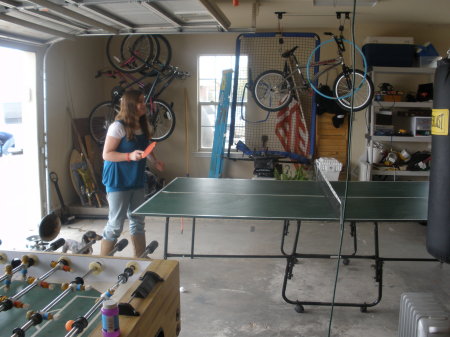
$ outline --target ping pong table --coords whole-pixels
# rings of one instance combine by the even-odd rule
[[[135,214],[158,217],[165,217],[164,258],[177,256],[204,257],[230,257],[287,258],[282,295],[285,301],[295,305],[298,312],[303,311],[303,305],[332,305],[328,302],[291,300],[286,297],[287,280],[292,277],[292,270],[298,258],[336,258],[336,254],[308,254],[299,252],[298,242],[302,221],[340,221],[340,215],[331,205],[319,182],[315,181],[287,181],[215,178],[183,178],[175,179],[134,211]],[[330,182],[339,197],[346,195],[344,220],[351,223],[351,233],[354,238],[354,252],[349,255],[340,255],[344,263],[348,263],[349,259],[370,259],[375,261],[375,279],[378,284],[378,298],[371,303],[333,303],[338,306],[355,306],[364,311],[380,302],[382,294],[382,270],[384,261],[437,261],[433,259],[411,258],[382,258],[379,254],[378,222],[419,221],[427,221],[428,195],[428,182],[419,182],[340,182]],[[273,255],[194,254],[195,238],[195,218],[245,219],[252,220],[283,220],[281,236],[281,254]],[[191,254],[176,254],[168,252],[169,222],[172,217],[192,218]],[[374,222],[374,255],[358,255],[356,245],[356,226],[357,222]],[[291,251],[287,253],[284,247],[290,221],[295,221],[297,225]]]

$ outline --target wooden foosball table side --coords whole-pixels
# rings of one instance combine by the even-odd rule
[[[179,265],[178,261],[168,260],[153,260],[147,269],[142,274],[148,271],[156,272],[164,281],[157,283],[150,293],[145,299],[135,298],[130,303],[136,311],[140,313],[140,316],[119,316],[120,337],[175,337],[179,335],[181,329],[180,310],[180,292]],[[133,284],[121,298],[119,302],[126,303],[129,301],[134,290],[139,286],[140,281],[136,280]],[[100,323],[88,337],[103,337]]]

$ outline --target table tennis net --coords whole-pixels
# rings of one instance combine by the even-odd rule
[[[319,165],[315,164],[314,167],[314,173],[315,179],[318,183],[324,195],[327,199],[335,213],[338,218],[341,218],[342,212],[342,201],[338,194],[322,170]]]

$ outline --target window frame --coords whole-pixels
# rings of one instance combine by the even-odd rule
[[[231,58],[231,67],[229,66],[224,67],[220,72],[226,69],[233,69],[232,86],[230,97],[227,128],[227,140],[224,146],[224,151],[228,150],[228,139],[230,124],[232,101],[233,91],[235,60],[235,54],[219,53],[221,54],[200,54],[197,58],[197,67],[198,71],[197,82],[197,153],[206,154],[210,154],[212,151],[213,143],[211,143],[211,147],[206,147],[202,146],[202,132],[204,127],[208,125],[203,124],[202,115],[203,108],[206,106],[214,106],[214,123],[211,127],[214,135],[215,123],[218,105],[219,105],[220,89],[216,92],[215,101],[201,101],[201,82],[207,78],[201,78],[201,57],[227,57]],[[215,86],[219,88],[222,78],[212,77],[215,81]],[[246,76],[239,79],[247,81],[247,73]],[[244,101],[244,109],[247,104],[247,100]],[[240,57],[246,57],[245,55]]]

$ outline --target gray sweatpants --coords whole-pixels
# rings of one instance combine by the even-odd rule
[[[145,233],[145,216],[133,215],[130,213],[143,203],[145,194],[144,188],[140,189],[137,189],[125,191],[109,192],[107,195],[109,206],[109,210],[108,221],[103,232],[103,238],[112,241],[118,239],[122,232],[125,219],[129,218],[129,227],[131,235],[135,235]]]

